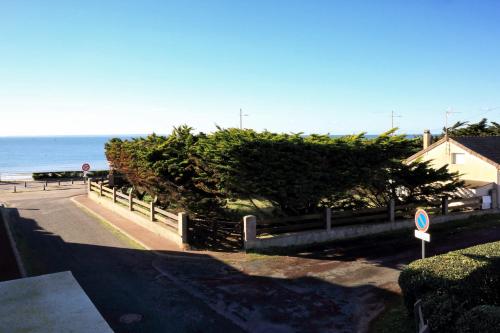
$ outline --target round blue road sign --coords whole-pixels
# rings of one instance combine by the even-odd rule
[[[422,209],[418,209],[415,215],[415,224],[418,230],[425,232],[428,230],[430,224],[430,220],[428,214]]]

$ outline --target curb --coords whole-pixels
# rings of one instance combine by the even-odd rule
[[[2,218],[11,247],[21,276],[21,278],[23,278],[27,277],[27,273],[23,262],[18,249],[17,244],[12,234],[9,223],[8,215],[6,212],[5,208],[7,207],[4,203],[0,203],[0,210],[2,217]]]
[[[73,203],[81,209],[87,212],[113,228],[114,229],[130,239],[141,246],[145,249],[152,252],[157,255],[161,257],[171,257],[169,258],[175,257],[188,259],[203,260],[207,258],[200,258],[188,257],[182,254],[178,255],[174,255],[162,253],[150,247],[130,234],[114,224],[109,221],[101,215],[92,210],[83,204],[77,201],[76,196],[69,198]],[[186,249],[179,249],[179,252],[182,253]]]
[[[75,199],[77,196],[73,197],[69,199],[77,206],[86,212],[92,215],[105,223],[117,231],[121,233],[135,242],[147,250],[154,251],[154,250],[130,234],[114,224],[109,221],[101,215],[97,213]]]

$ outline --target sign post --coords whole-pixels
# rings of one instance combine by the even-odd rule
[[[421,239],[422,249],[422,259],[426,258],[425,257],[425,242],[430,242],[430,234],[426,232],[429,228],[430,224],[430,220],[428,215],[425,210],[421,209],[418,209],[415,214],[415,224],[417,228],[414,233],[415,237]]]

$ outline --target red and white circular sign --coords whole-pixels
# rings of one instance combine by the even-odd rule
[[[86,163],[85,162],[82,166],[82,170],[86,172],[88,172],[90,169],[90,164]]]

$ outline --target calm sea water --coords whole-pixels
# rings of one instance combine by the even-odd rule
[[[82,163],[89,163],[92,170],[100,170],[107,169],[108,165],[104,153],[104,145],[112,136],[59,136],[55,137],[0,137],[0,179],[4,180],[17,179],[25,179],[30,178],[32,172],[61,171],[66,171],[81,170]]]

